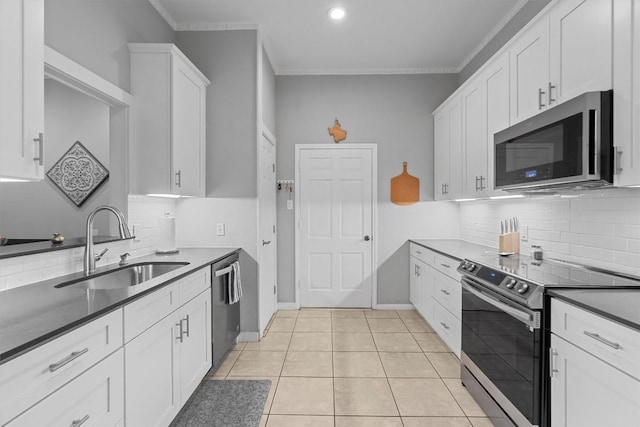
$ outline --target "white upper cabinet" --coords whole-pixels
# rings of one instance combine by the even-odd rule
[[[462,186],[462,178],[460,164],[462,157],[462,114],[460,96],[456,96],[448,100],[434,115],[434,157],[435,161],[434,170],[434,195],[436,200],[446,200],[460,197]]]
[[[131,176],[130,191],[135,194],[171,194],[183,196],[205,196],[206,138],[206,87],[210,82],[174,44],[128,44],[131,52],[131,90],[135,100],[133,119],[134,138],[131,149]]]
[[[0,57],[2,61],[0,72],[0,178],[39,180],[44,179],[44,155],[43,151],[44,113],[44,0],[1,0],[0,5]]]
[[[548,19],[542,19],[518,37],[510,47],[511,95],[511,123],[515,123],[532,116],[547,107],[547,94],[549,83],[549,24]]]
[[[616,162],[617,173],[614,177],[614,185],[620,186],[640,185],[640,0],[615,0],[614,5],[614,51],[613,55],[614,67],[613,85],[614,105],[614,143],[616,151]]]
[[[483,135],[482,128],[482,82],[480,78],[474,78],[474,80],[467,84],[461,95],[462,109],[462,156],[463,160],[462,169],[462,195],[479,196],[484,195],[487,182],[487,166],[486,162],[487,142]]]
[[[482,111],[483,134],[486,138],[486,182],[484,195],[498,194],[503,193],[501,190],[494,190],[494,155],[495,151],[494,134],[506,128],[510,125],[510,95],[509,52],[504,52],[487,66],[481,75],[483,100]]]
[[[612,0],[567,0],[557,4],[551,11],[549,19],[550,27],[550,85],[547,90],[547,104],[552,106],[573,98],[585,92],[609,90],[612,86]]]

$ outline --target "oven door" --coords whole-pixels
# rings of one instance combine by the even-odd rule
[[[508,416],[519,426],[539,426],[541,414],[541,341],[540,312],[531,310],[495,293],[463,275],[462,280],[462,363]]]

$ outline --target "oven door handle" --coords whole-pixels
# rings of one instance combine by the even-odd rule
[[[477,289],[463,277],[461,280],[462,287],[475,296],[487,303],[501,310],[531,327],[537,330],[540,326],[534,314],[513,307],[488,295]]]

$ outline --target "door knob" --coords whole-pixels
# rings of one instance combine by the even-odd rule
[[[371,239],[369,235],[365,235],[364,238],[365,241],[370,241]]]
[[[264,245],[262,246],[267,245],[271,243],[270,239],[269,241],[262,240],[262,245]]]

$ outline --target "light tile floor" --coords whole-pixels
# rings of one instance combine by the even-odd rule
[[[277,312],[262,340],[257,343],[238,343],[210,379],[270,379],[272,384],[260,426],[269,427],[485,427],[493,425],[460,382],[458,359],[416,311],[392,311],[349,309],[304,309]]]

